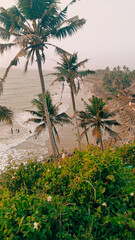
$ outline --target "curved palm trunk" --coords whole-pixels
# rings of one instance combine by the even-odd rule
[[[89,145],[89,141],[86,129],[86,126],[84,126],[86,139],[87,141],[88,146]]]
[[[103,146],[102,137],[100,135],[100,142],[102,151],[104,151]]]
[[[40,80],[42,92],[43,101],[44,109],[46,117],[47,124],[48,128],[49,135],[51,144],[54,157],[56,157],[56,146],[54,141],[54,137],[53,134],[50,120],[47,106],[45,92],[45,87],[43,74],[42,69],[41,62],[41,58],[38,50],[36,50],[37,61],[39,76],[40,76]]]
[[[70,86],[70,90],[72,102],[73,110],[75,118],[75,122],[77,130],[77,131],[78,145],[80,149],[81,147],[81,139],[79,129],[77,118],[76,109],[74,95],[73,91],[72,86]]]
[[[53,135],[55,145],[57,152],[58,156],[59,154],[59,150],[54,136],[54,132]]]

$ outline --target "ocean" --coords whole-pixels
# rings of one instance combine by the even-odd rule
[[[41,94],[41,89],[40,82],[37,70],[30,70],[26,73],[21,69],[14,68],[11,69],[5,82],[3,86],[3,93],[0,97],[0,105],[5,106],[10,109],[14,112],[13,134],[10,126],[4,123],[0,123],[0,170],[3,170],[8,163],[9,160],[13,160],[17,162],[21,162],[25,159],[32,158],[36,156],[40,159],[43,159],[43,157],[48,151],[46,144],[46,142],[49,138],[47,130],[44,130],[35,140],[34,132],[36,125],[33,123],[24,123],[31,117],[32,117],[30,113],[25,110],[32,110],[33,108],[31,102],[34,97],[35,99],[40,92]],[[60,83],[56,83],[52,86],[50,86],[55,77],[51,76],[45,76],[45,83],[46,89],[50,91],[52,97],[53,103],[57,105],[61,102],[61,98],[62,86]],[[64,90],[62,96],[62,103],[59,108],[61,112],[69,110],[71,108],[70,91],[68,85],[65,84]],[[5,69],[0,69],[0,77],[2,77]],[[87,96],[86,91],[83,95]],[[61,127],[57,127],[58,130]],[[90,93],[88,95],[90,98]],[[43,73],[47,74],[48,72]]]

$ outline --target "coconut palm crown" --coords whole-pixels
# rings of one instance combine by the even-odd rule
[[[27,71],[28,65],[30,61],[32,65],[35,59],[36,60],[38,69],[42,92],[44,106],[48,129],[53,152],[54,155],[56,155],[56,151],[54,142],[52,134],[51,125],[47,108],[46,100],[45,95],[45,86],[43,73],[42,69],[42,65],[45,61],[45,52],[49,46],[54,46],[59,53],[64,51],[53,44],[49,43],[50,38],[54,38],[61,39],[72,35],[85,24],[85,18],[80,19],[76,16],[69,19],[67,17],[67,12],[69,7],[78,0],[72,0],[62,11],[60,8],[60,2],[56,0],[18,0],[17,5],[7,9],[0,7],[0,38],[5,41],[8,41],[8,43],[0,44],[0,52],[1,54],[5,51],[13,47],[17,46],[19,47],[19,51],[15,57],[12,60],[7,68],[5,73],[2,79],[4,81],[9,71],[12,66],[16,66],[19,62],[19,57],[25,56],[27,59],[25,66],[25,71]]]
[[[63,89],[64,87],[64,83],[67,82],[70,88],[70,91],[72,103],[74,116],[76,125],[78,142],[79,148],[81,144],[81,141],[78,123],[77,118],[77,112],[76,107],[74,94],[77,94],[80,88],[80,80],[83,80],[83,77],[89,75],[87,74],[91,74],[95,73],[94,71],[90,70],[80,70],[81,67],[84,67],[86,62],[88,62],[88,59],[78,62],[78,58],[77,53],[75,53],[71,55],[70,56],[65,53],[61,54],[61,62],[57,62],[57,66],[54,69],[57,71],[53,73],[50,74],[56,76],[56,78],[53,82],[53,83],[58,81],[63,83]],[[50,75],[49,73],[48,75]]]
[[[67,19],[67,13],[69,6],[76,2],[76,0],[72,0],[62,11],[59,6],[59,1],[55,0],[47,0],[49,1],[41,0],[18,0],[18,5],[7,9],[0,7],[0,38],[6,41],[12,40],[10,43],[0,44],[0,53],[2,54],[4,51],[16,46],[22,47],[18,53],[9,65],[5,74],[3,77],[3,81],[5,79],[10,68],[17,65],[20,57],[25,56],[27,57],[27,61],[25,67],[26,71],[28,66],[30,59],[33,64],[35,54],[37,59],[37,50],[39,54],[41,60],[45,61],[45,50],[50,46],[54,46],[57,50],[61,52],[63,50],[53,44],[49,43],[50,38],[54,38],[61,39],[72,35],[85,24],[85,19],[80,19],[76,16],[69,19]]]
[[[98,98],[94,96],[93,95],[91,99],[89,99],[90,104],[86,103],[83,99],[85,107],[85,111],[82,111],[79,113],[80,121],[81,119],[80,124],[83,128],[84,126],[84,131],[82,134],[82,135],[86,133],[85,132],[89,130],[90,127],[92,127],[92,133],[93,135],[96,139],[97,144],[100,143],[101,145],[102,151],[103,149],[103,142],[102,144],[103,130],[104,130],[109,133],[109,135],[115,138],[116,139],[121,138],[117,135],[119,134],[110,128],[113,126],[118,126],[121,124],[116,121],[117,120],[110,119],[115,116],[115,112],[111,111],[109,111],[105,103],[102,98]],[[84,121],[83,119],[84,117]]]
[[[60,104],[56,106],[56,105],[53,104],[51,96],[49,91],[46,91],[46,99],[49,115],[51,123],[51,126],[53,130],[53,136],[55,135],[59,143],[59,141],[60,141],[58,132],[55,126],[55,125],[59,125],[63,126],[63,124],[67,124],[72,123],[70,118],[65,112],[59,113],[59,108]],[[38,94],[38,98],[33,99],[32,102],[33,106],[34,106],[38,109],[36,110],[26,110],[36,117],[30,118],[26,121],[28,122],[33,122],[37,124],[37,126],[35,129],[35,137],[36,137],[40,134],[42,130],[46,128],[47,124],[47,123],[44,110],[42,94]],[[57,154],[58,152],[58,148],[55,140],[55,144],[57,149]]]

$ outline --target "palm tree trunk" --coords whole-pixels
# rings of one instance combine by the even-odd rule
[[[89,145],[89,141],[86,129],[86,126],[84,126],[86,139],[87,141],[88,146]]]
[[[103,146],[102,137],[100,135],[100,142],[102,151],[104,151]]]
[[[57,145],[56,140],[54,136],[54,132],[53,135],[55,145],[57,152],[58,156],[59,154],[59,150]]]
[[[39,50],[36,50],[37,61],[38,69],[40,80],[42,92],[43,102],[45,114],[48,128],[49,135],[51,144],[54,157],[55,159],[56,155],[56,148],[54,140],[53,135],[51,124],[49,115],[46,101],[45,90],[44,78],[43,75],[41,61],[41,57],[39,53]]]
[[[75,118],[75,122],[77,131],[78,145],[80,149],[81,147],[81,139],[79,129],[77,118],[76,109],[75,101],[74,96],[73,90],[71,85],[70,87],[70,90],[72,102],[73,110]]]

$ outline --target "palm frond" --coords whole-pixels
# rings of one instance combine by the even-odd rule
[[[65,80],[60,77],[62,76],[58,77],[49,85],[51,86],[56,82],[64,81]]]
[[[48,43],[44,44],[47,46],[53,46],[54,47],[57,54],[59,55],[64,54],[65,56],[65,54],[69,56],[73,55],[63,49],[59,47],[54,44]]]
[[[0,28],[0,35],[1,39],[5,40],[9,40],[10,38],[10,32],[7,30],[1,27]]]
[[[36,116],[41,118],[42,116],[42,114],[38,111],[39,112],[32,110],[26,110],[26,112],[28,112],[32,114],[34,116]]]
[[[0,9],[0,21],[2,24],[2,25],[8,34],[7,37],[7,39],[8,41],[11,35],[16,36],[21,35],[19,34],[21,29],[20,23],[23,23],[25,20],[24,16],[20,13],[19,9],[15,6],[12,7],[7,9],[1,8]]]
[[[84,68],[85,64],[85,62],[86,64],[89,60],[90,59],[86,59],[78,63],[77,64],[77,68],[81,67],[82,65]]]
[[[116,126],[120,126],[121,124],[115,120],[102,120],[102,123],[103,125],[114,126],[112,125]]]
[[[119,133],[117,133],[111,129],[109,127],[105,126],[105,131],[107,131],[111,137],[114,137],[116,139],[121,139],[119,135],[117,134]]]
[[[8,50],[11,49],[12,46],[16,46],[16,44],[14,43],[10,43],[8,44],[0,44],[0,53],[3,54],[3,52]]]
[[[31,0],[18,0],[18,6],[21,12],[28,20],[39,19],[40,19],[43,14],[44,14],[45,10],[49,8],[49,7],[52,3],[52,1],[43,1],[39,0],[41,1]]]
[[[61,20],[63,22],[67,15],[67,11],[70,5],[74,4],[76,1],[77,0],[73,0],[60,12],[59,17]]]
[[[11,67],[13,66],[17,66],[18,62],[19,62],[19,58],[26,55],[28,53],[22,48],[17,54],[13,60],[12,60],[7,68],[3,77],[3,82],[5,80]]]
[[[91,70],[90,70],[87,70],[83,71],[79,71],[78,74],[82,77],[84,77],[90,74],[94,74],[96,72]]]
[[[35,130],[36,135],[35,138],[37,138],[37,136],[41,133],[43,129],[45,129],[47,125],[45,124],[47,123],[43,123],[39,125],[38,125]]]
[[[39,22],[37,27],[38,27],[43,24],[47,22],[48,19],[49,21],[48,16],[55,14],[53,13],[55,12],[51,10],[55,10],[56,3],[55,5],[54,1],[49,7],[50,8],[46,9],[42,16],[40,21]]]
[[[58,122],[69,124],[73,124],[70,117],[68,115],[68,113],[67,115],[64,111],[63,113],[57,115],[55,118]]]
[[[77,21],[79,19],[78,15],[77,15],[73,17],[65,20],[64,22],[63,20],[60,26],[67,24],[68,25],[72,23],[73,22]]]
[[[42,122],[43,122],[41,118],[29,118],[28,120],[23,123],[25,124],[31,122],[33,122],[38,124]]]
[[[52,33],[52,36],[58,38],[56,39],[61,39],[66,37],[68,36],[72,36],[76,31],[77,33],[77,30],[81,28],[85,23],[86,22],[85,19],[79,19],[77,20],[72,22],[72,23],[67,26],[66,26],[54,31],[54,33]]]
[[[11,125],[13,121],[13,112],[4,106],[0,106],[0,122],[4,122],[3,121],[7,124],[10,124]]]

